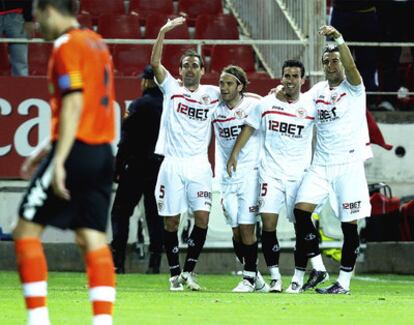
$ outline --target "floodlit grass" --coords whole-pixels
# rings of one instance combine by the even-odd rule
[[[236,276],[200,275],[199,282],[208,289],[202,292],[168,292],[168,275],[150,275],[128,274],[117,277],[117,299],[115,309],[114,324],[124,325],[153,324],[290,324],[414,324],[414,276],[378,275],[356,277],[352,283],[352,294],[348,296],[326,296],[308,292],[299,295],[259,293],[243,294],[235,294],[230,292],[240,279]],[[90,324],[90,306],[88,300],[85,275],[81,273],[60,273],[54,272],[49,274],[49,305],[52,324],[77,324],[81,325]],[[13,272],[0,272],[0,324],[4,325],[25,324],[25,313],[23,300],[17,274]],[[284,277],[284,287],[288,286],[289,278]]]

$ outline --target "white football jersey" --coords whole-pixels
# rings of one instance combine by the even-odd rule
[[[316,84],[309,92],[315,103],[317,110],[317,117],[316,121],[317,133],[317,139],[313,162],[315,165],[333,165],[356,161],[362,161],[373,156],[370,146],[368,127],[366,117],[366,97],[365,88],[363,84],[355,86],[351,85],[346,79],[340,85],[334,88],[330,88],[327,81],[323,81]]]
[[[187,158],[204,155],[207,159],[207,151],[211,138],[211,113],[218,104],[220,92],[218,86],[204,85],[199,85],[197,90],[191,91],[179,85],[178,81],[167,72],[165,79],[159,86],[164,95],[163,106],[159,134],[155,150],[155,153],[168,157],[183,158]]]
[[[229,109],[226,103],[222,101],[217,108],[212,114],[212,120],[214,128],[216,141],[216,149],[218,154],[217,161],[217,174],[220,175],[221,182],[226,184],[243,182],[243,181],[249,173],[257,172],[261,149],[260,132],[256,130],[249,140],[239,153],[237,164],[237,170],[229,177],[226,170],[227,163],[237,138],[241,131],[246,118],[258,103],[261,97],[249,94],[244,96],[238,105],[232,109]]]
[[[313,130],[313,126],[316,114],[315,108],[309,96],[301,94],[298,100],[294,103],[283,102],[277,99],[274,94],[270,94],[262,99],[252,112],[246,119],[246,123],[256,129],[261,129],[263,133],[264,151],[260,165],[260,174],[261,178],[272,177],[277,179],[294,180],[298,180],[303,176],[303,172],[309,167],[312,155],[312,149],[311,145]]]

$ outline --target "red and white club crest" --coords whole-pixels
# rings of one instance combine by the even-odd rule
[[[301,107],[299,108],[297,108],[296,113],[297,116],[301,118],[305,118],[307,114],[306,109]]]
[[[246,117],[246,115],[244,111],[242,110],[238,110],[236,111],[235,112],[235,117],[238,119],[242,119]]]
[[[337,93],[332,93],[331,96],[331,101],[332,103],[336,103],[338,99],[338,97],[339,97]]]
[[[209,104],[211,103],[211,99],[209,95],[207,94],[206,94],[202,96],[202,100],[204,104]]]

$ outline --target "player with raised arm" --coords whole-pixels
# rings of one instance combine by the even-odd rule
[[[226,165],[235,142],[243,127],[246,118],[262,97],[254,94],[245,94],[248,82],[246,74],[239,66],[230,65],[223,69],[220,76],[219,85],[222,99],[217,108],[213,113],[212,120],[216,137],[218,156],[218,172],[221,185],[222,205],[225,216],[233,231],[233,244],[236,255],[241,263],[244,264],[243,279],[233,290],[233,292],[250,292],[257,291],[266,292],[269,288],[257,270],[257,240],[255,232],[257,209],[257,200],[259,191],[258,176],[258,167],[261,151],[261,141],[260,132],[255,132],[249,142],[242,150],[239,157],[239,169],[230,177],[226,171]]]
[[[201,290],[200,285],[196,282],[193,272],[205,242],[211,205],[212,173],[211,166],[208,160],[207,151],[211,138],[211,113],[219,101],[219,91],[218,86],[200,85],[200,80],[204,72],[204,65],[202,57],[192,50],[185,52],[181,58],[179,65],[179,73],[182,79],[182,85],[175,79],[171,75],[161,63],[163,41],[166,33],[184,22],[185,18],[179,17],[167,22],[160,30],[152,51],[151,61],[156,81],[164,95],[163,110],[159,135],[155,152],[165,156],[159,172],[155,193],[159,215],[164,217],[164,236],[165,248],[170,270],[170,291],[182,291],[184,283],[192,290]],[[178,234],[177,234],[181,213],[191,210],[194,214],[195,224],[188,240],[188,251],[182,273],[179,262]]]
[[[293,215],[293,207],[297,191],[305,171],[310,165],[312,152],[311,147],[313,125],[316,113],[308,97],[300,93],[304,80],[305,69],[301,62],[294,60],[286,60],[282,67],[282,84],[285,88],[287,100],[283,101],[278,99],[274,93],[263,98],[245,120],[245,125],[237,140],[227,164],[228,175],[234,174],[239,169],[239,156],[253,134],[259,130],[263,133],[264,150],[259,168],[260,182],[259,211],[263,221],[262,247],[266,262],[271,275],[270,292],[282,292],[281,276],[279,270],[279,244],[277,239],[276,230],[279,211],[286,206],[288,220],[295,222]],[[297,245],[295,251],[295,273],[288,291],[298,293],[301,287],[307,260],[303,245]]]
[[[313,161],[309,171],[306,175],[299,190],[294,211],[299,230],[299,239],[306,244],[308,254],[315,250],[319,251],[317,237],[311,219],[311,215],[317,205],[324,201],[328,196],[330,191],[336,193],[337,207],[344,237],[340,270],[338,279],[334,284],[324,289],[316,289],[317,293],[334,294],[349,294],[350,282],[359,248],[359,237],[357,227],[357,220],[370,215],[370,206],[368,189],[364,167],[364,160],[373,155],[370,148],[366,114],[366,96],[363,82],[348,47],[339,32],[333,26],[324,26],[319,29],[322,36],[332,37],[338,46],[328,46],[321,57],[326,80],[318,83],[312,89],[313,102],[318,114],[316,120],[317,138]],[[326,278],[323,273],[313,270],[311,275],[313,279],[302,289],[306,290],[314,287]]]
[[[55,40],[52,54],[49,62],[48,79],[51,96],[52,120],[51,145],[39,150],[22,165],[22,176],[29,177],[37,165],[37,170],[20,205],[18,223],[13,232],[15,244],[17,263],[27,309],[29,325],[46,325],[50,324],[46,302],[47,292],[47,264],[40,238],[46,226],[74,230],[85,260],[89,285],[89,295],[93,310],[93,325],[112,325],[113,303],[115,299],[115,278],[111,252],[106,241],[106,231],[112,186],[113,160],[111,145],[115,135],[113,102],[114,98],[113,69],[112,61],[107,47],[99,35],[89,29],[80,29],[76,18],[76,2],[72,0],[38,0],[34,2],[34,14],[45,40]]]

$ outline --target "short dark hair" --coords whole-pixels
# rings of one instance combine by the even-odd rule
[[[282,77],[284,73],[284,69],[287,67],[297,67],[301,69],[301,78],[303,78],[305,74],[305,68],[303,64],[303,63],[298,60],[285,60],[282,67]]]
[[[194,50],[193,49],[189,49],[188,51],[187,49],[181,57],[180,60],[180,67],[181,69],[183,60],[187,57],[196,57],[198,58],[200,63],[200,67],[203,68],[204,66],[204,62],[202,56]]]
[[[323,60],[323,57],[325,53],[329,53],[338,52],[339,54],[339,49],[337,45],[330,44],[332,45],[327,45],[324,49],[324,51],[323,51],[321,60]]]
[[[50,6],[54,8],[60,13],[66,16],[71,16],[75,17],[77,12],[77,4],[76,0],[38,0],[34,3],[37,3],[37,7],[41,10],[43,10],[48,6]]]
[[[241,93],[243,93],[247,90],[247,86],[249,82],[247,76],[245,72],[241,67],[234,65],[229,65],[224,68],[223,67],[222,73],[227,73],[232,75],[236,77],[237,81],[237,83],[242,85],[243,87],[241,91]]]

